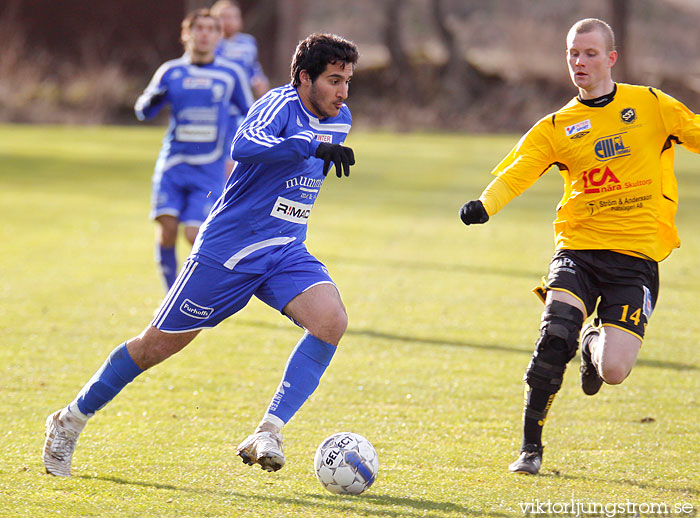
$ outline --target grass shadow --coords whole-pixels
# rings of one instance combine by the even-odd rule
[[[352,257],[328,255],[324,253],[323,261],[329,263],[359,265],[365,267],[376,267],[379,265],[393,269],[406,269],[420,271],[424,271],[460,273],[475,275],[492,275],[521,278],[533,279],[536,285],[547,270],[547,265],[543,265],[543,270],[533,271],[462,264],[453,264],[414,260],[395,260],[375,258],[367,259]]]
[[[412,336],[365,329],[349,328],[345,334],[351,336],[359,336],[406,343],[444,346],[463,347],[516,354],[531,355],[534,348],[534,341],[532,348],[522,348],[493,344],[479,344],[466,341]],[[697,365],[677,362],[658,360],[650,360],[641,358],[635,365],[647,367],[680,371],[696,371],[700,370]],[[239,319],[237,323],[252,327],[259,327],[284,331],[295,330],[295,328],[283,327],[261,321]]]
[[[379,266],[394,269],[405,269],[424,272],[424,271],[458,273],[473,275],[487,275],[527,279],[533,279],[533,286],[538,285],[543,277],[547,275],[548,263],[543,263],[541,269],[529,271],[521,269],[486,266],[482,265],[445,263],[415,260],[398,260],[375,258],[362,258],[323,254],[323,261],[329,263],[344,264],[374,268]],[[664,281],[663,288],[681,291],[692,291],[697,289],[697,283],[685,282]]]
[[[243,493],[231,490],[222,489],[198,488],[153,482],[127,479],[121,477],[102,475],[98,476],[80,475],[75,478],[87,480],[96,480],[123,485],[140,487],[202,495],[208,495],[224,499],[233,497],[242,500],[253,500],[265,503],[300,506],[307,508],[315,508],[340,513],[351,513],[355,515],[377,516],[377,511],[383,516],[400,518],[418,516],[440,516],[440,513],[457,513],[461,516],[480,516],[497,518],[509,516],[505,513],[477,511],[455,503],[408,497],[395,497],[373,493],[358,496],[350,496],[308,493],[295,498],[253,493]],[[375,507],[363,509],[358,504],[370,504]],[[406,510],[397,510],[396,507],[404,507]]]
[[[695,497],[700,496],[700,488],[680,486],[676,487],[627,479],[615,479],[604,481],[622,486],[633,486],[644,490],[661,491],[672,491],[684,493]],[[573,481],[582,481],[592,484],[601,482],[600,476],[593,476],[589,477],[585,476],[562,473],[557,470],[542,471],[537,477],[545,477],[555,479],[561,479]]]

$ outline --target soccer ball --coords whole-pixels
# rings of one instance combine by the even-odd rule
[[[340,432],[332,435],[324,440],[319,446],[315,454],[314,465],[316,476],[325,489],[333,493],[357,495],[369,488],[376,479],[379,466],[378,456],[372,444],[361,435],[349,432]]]

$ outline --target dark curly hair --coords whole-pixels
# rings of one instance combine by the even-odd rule
[[[293,86],[298,87],[301,83],[300,76],[301,70],[306,70],[313,82],[322,74],[328,64],[334,64],[340,62],[356,65],[359,55],[356,45],[352,42],[334,34],[326,34],[314,33],[299,43],[295,51],[291,64],[291,79]]]

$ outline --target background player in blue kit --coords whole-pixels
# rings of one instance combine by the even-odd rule
[[[211,328],[244,307],[254,295],[292,320],[306,330],[289,357],[282,380],[255,432],[238,445],[238,454],[247,464],[260,464],[266,471],[276,471],[284,465],[281,430],[317,387],[347,326],[347,316],[341,298],[324,265],[308,253],[304,244],[308,218],[332,161],[338,178],[355,163],[353,151],[343,145],[353,120],[344,102],[358,57],[356,45],[335,35],[313,34],[298,44],[291,66],[292,83],[272,90],[254,104],[233,141],[232,157],[236,162],[225,189],[202,226],[189,257],[150,325],[140,334],[117,347],[69,405],[47,417],[43,458],[47,473],[70,477],[71,458],[79,435],[89,419],[139,374],[181,350],[204,328]]]
[[[237,64],[215,56],[214,51],[221,35],[220,21],[204,8],[189,13],[182,23],[182,40],[186,53],[180,58],[169,61],[159,67],[145,91],[137,100],[135,110],[138,120],[153,118],[166,104],[170,104],[170,122],[154,172],[151,216],[157,223],[155,255],[167,290],[174,283],[177,272],[175,249],[179,225],[183,223],[185,237],[193,244],[199,228],[223,189],[226,178],[226,160],[232,136],[230,128],[232,112],[245,115],[253,101],[246,72]]]
[[[243,20],[240,6],[235,2],[228,0],[219,0],[211,6],[211,13],[219,18],[223,34],[216,48],[216,55],[235,62],[243,67],[249,78],[251,90],[257,99],[269,91],[270,83],[264,73],[258,58],[258,48],[256,38],[250,34],[241,32],[243,28]],[[232,107],[229,128],[229,141],[232,140],[245,115]],[[226,165],[227,175],[233,169],[233,163],[230,159]]]
[[[268,79],[265,75],[258,58],[258,49],[255,37],[250,34],[241,32],[243,28],[243,20],[240,7],[236,2],[229,0],[219,0],[211,6],[211,12],[221,20],[223,36],[219,42],[216,50],[216,54],[241,64],[249,75],[251,88],[256,97],[260,97],[266,93],[270,86]]]

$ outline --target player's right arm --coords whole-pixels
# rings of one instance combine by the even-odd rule
[[[283,161],[300,161],[314,155],[320,142],[316,140],[313,131],[302,131],[287,137],[281,136],[290,115],[291,103],[295,102],[293,97],[287,95],[275,93],[262,98],[255,103],[239,129],[233,141],[231,151],[231,158],[242,163],[257,163]]]
[[[465,224],[484,223],[492,216],[501,210],[506,204],[529,188],[556,162],[554,150],[552,146],[552,133],[554,128],[551,115],[542,119],[525,134],[511,151],[496,167],[491,173],[497,176],[484,190],[478,199],[467,203],[460,209],[460,218]]]
[[[167,92],[166,73],[170,68],[167,63],[160,66],[149,83],[147,87],[136,102],[134,108],[137,119],[141,121],[152,118],[157,115],[166,103]]]

